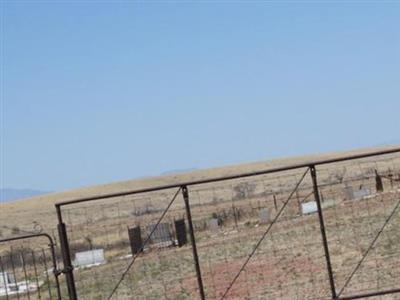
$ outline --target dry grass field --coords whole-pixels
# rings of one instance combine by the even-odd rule
[[[314,201],[310,174],[304,169],[257,176],[189,187],[189,195],[202,274],[207,299],[220,299],[255,246],[276,216],[276,221],[227,295],[225,299],[330,299],[330,291],[317,213],[302,213],[302,205]],[[387,155],[317,167],[318,181],[323,202],[323,210],[337,291],[345,285],[341,296],[400,287],[400,211],[394,209],[400,199],[400,154]],[[66,224],[72,253],[93,249],[104,249],[107,263],[89,268],[77,268],[74,273],[80,299],[106,299],[132,259],[127,227],[138,226],[144,229],[158,220],[178,189],[168,189],[163,191],[119,197],[63,207],[63,217]],[[260,170],[276,167],[369,152],[378,149],[366,149],[343,153],[334,153],[248,164],[110,184],[43,196],[2,205],[1,214],[1,232],[3,237],[40,227],[57,238],[54,203],[77,198],[124,191]],[[190,243],[181,247],[150,244],[135,262],[112,299],[197,299],[199,295],[191,247]],[[174,220],[183,218],[187,221],[182,196],[180,192],[161,222],[170,225],[172,234]],[[376,192],[375,169],[383,178],[384,192]],[[350,199],[346,193],[349,188],[367,194]],[[345,283],[367,250],[368,254],[350,281]],[[260,211],[268,211],[268,222],[260,222]],[[217,218],[221,224],[215,229],[210,228],[211,218]],[[24,247],[41,248],[40,242],[34,240]],[[400,294],[381,296],[381,299],[400,299]],[[0,251],[9,250],[9,245],[2,245]],[[390,222],[381,230],[393,211]],[[379,237],[369,250],[371,243],[378,234]],[[144,239],[147,231],[143,230]]]
[[[349,155],[366,153],[371,151],[395,148],[395,146],[391,147],[382,147],[342,152],[328,153],[299,157],[285,158],[253,163],[222,167],[202,170],[181,174],[153,177],[88,187],[62,192],[54,193],[22,200],[10,203],[1,203],[1,216],[2,222],[1,226],[7,226],[0,228],[2,236],[10,236],[9,228],[16,227],[25,231],[31,231],[36,223],[40,224],[44,231],[49,231],[55,228],[56,224],[56,216],[54,212],[54,203],[89,196],[98,196],[109,193],[120,192],[161,185],[204,179],[212,177],[227,176],[234,174],[256,171],[265,169],[318,160],[329,159]]]

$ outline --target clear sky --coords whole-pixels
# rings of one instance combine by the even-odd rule
[[[400,142],[400,1],[393,2],[251,1],[142,1],[61,1],[7,1],[1,0],[1,72],[1,115],[2,187],[29,188],[53,191],[154,175],[173,169],[202,168],[304,154],[371,146]]]

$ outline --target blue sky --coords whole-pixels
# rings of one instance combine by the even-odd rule
[[[321,2],[205,1],[141,2],[62,1],[55,3],[44,1],[3,1],[1,5],[2,15],[2,80],[1,85],[2,117],[1,170],[3,187],[13,187],[58,190],[154,175],[173,169],[202,168],[282,157],[395,143],[399,143],[400,81],[400,2]]]

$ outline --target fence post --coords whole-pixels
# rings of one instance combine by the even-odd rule
[[[58,219],[58,230],[61,249],[62,256],[63,260],[63,266],[64,268],[62,272],[65,274],[66,278],[67,285],[69,297],[70,300],[77,300],[77,296],[74,278],[73,269],[70,252],[65,222],[64,224],[62,218],[61,210],[60,206],[56,204],[57,215]]]
[[[205,296],[203,284],[200,267],[199,261],[196,244],[191,214],[189,200],[189,196],[187,186],[182,186],[182,190],[183,198],[185,203],[186,213],[188,221],[190,235],[191,239],[191,243],[192,247],[195,266],[200,295],[201,299],[205,300]]]
[[[53,273],[55,277],[56,286],[58,299],[60,300],[62,299],[60,286],[59,279],[60,272],[58,269],[57,265],[57,261],[54,242],[50,236],[48,234],[49,243],[49,247],[51,252],[52,258],[53,269]],[[46,270],[47,272],[47,267]]]
[[[336,288],[335,290],[335,285],[330,256],[328,244],[325,227],[323,216],[319,191],[317,180],[317,176],[316,172],[315,165],[311,165],[309,166],[312,179],[313,189],[315,200],[317,205],[318,213],[320,228],[325,255],[327,268],[329,279],[332,297],[332,299],[337,299]]]

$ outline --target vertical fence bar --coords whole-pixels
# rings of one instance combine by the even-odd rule
[[[32,262],[34,270],[35,278],[37,289],[39,299],[41,299],[41,294],[40,287],[41,289],[39,282],[39,278],[37,270],[35,254],[35,253],[32,249],[31,253],[32,257]]]
[[[42,251],[44,267],[45,267],[45,271],[47,283],[48,291],[50,298],[51,299],[52,299],[51,286],[50,280],[48,272],[47,259],[44,249],[41,249]],[[57,298],[60,299],[61,299],[61,297]]]
[[[20,256],[23,268],[24,277],[25,279],[25,285],[27,293],[28,300],[30,300],[30,293],[29,282],[26,267],[24,255],[24,250],[22,247],[21,251]]]
[[[337,297],[335,285],[330,256],[328,244],[325,227],[322,210],[321,202],[318,185],[317,180],[317,176],[316,172],[315,165],[311,165],[309,166],[312,179],[313,189],[315,200],[317,205],[318,213],[320,228],[325,255],[328,274],[332,297],[332,299],[336,299]]]
[[[199,289],[200,296],[202,300],[205,300],[205,294],[204,289],[201,272],[199,260],[197,250],[192,220],[189,201],[189,196],[187,186],[182,186],[182,192],[185,204],[187,218],[188,220],[189,229],[191,240],[193,254],[196,271],[197,278]]]
[[[12,247],[10,250],[10,255],[9,255],[11,263],[12,270],[13,274],[13,277],[16,284],[18,281],[17,279],[15,267],[14,260],[12,253]],[[17,285],[17,299],[20,299],[19,290]]]
[[[1,255],[0,258],[0,268],[2,275],[3,280],[5,287],[5,292],[6,300],[10,299],[9,298],[8,293],[8,278],[6,278],[6,276],[2,260]]]
[[[70,252],[66,227],[65,223],[63,223],[61,209],[60,205],[56,205],[57,214],[58,220],[58,228],[61,251],[63,259],[63,273],[65,274],[67,285],[69,297],[70,300],[77,300],[77,296],[74,278],[73,269]]]
[[[53,272],[53,274],[55,278],[56,288],[58,299],[62,300],[61,294],[61,290],[58,276],[60,275],[60,272],[57,265],[57,259],[55,249],[55,245],[52,239],[50,237],[49,239],[49,246],[52,258]],[[47,268],[46,271],[47,273]]]

